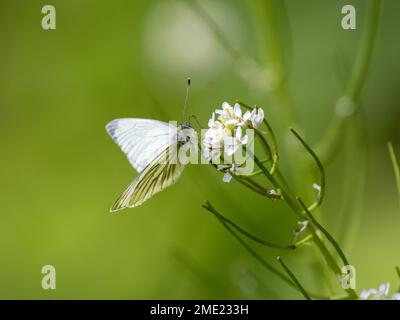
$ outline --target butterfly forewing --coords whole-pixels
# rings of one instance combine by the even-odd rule
[[[123,118],[114,120],[107,124],[106,129],[108,133],[126,155],[131,164],[139,173],[155,159],[159,155],[160,151],[165,149],[176,142],[176,127],[167,123],[157,120],[130,118]]]

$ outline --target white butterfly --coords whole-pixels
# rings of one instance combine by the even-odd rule
[[[178,126],[157,120],[143,119],[125,118],[113,120],[106,125],[106,130],[112,138],[126,155],[129,161],[133,167],[139,174],[136,178],[125,190],[114,203],[110,211],[111,212],[138,206],[151,197],[177,181],[184,169],[184,164],[180,162],[178,156],[180,148],[188,143],[195,145],[194,139],[196,136],[194,129],[189,125],[184,124]]]

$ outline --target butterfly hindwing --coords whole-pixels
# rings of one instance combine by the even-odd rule
[[[177,158],[178,145],[175,143],[166,148],[160,155],[144,168],[144,169],[136,179],[129,185],[112,206],[111,211],[117,211],[122,209],[135,207],[140,205],[152,196],[175,183],[183,171],[184,165],[180,163]]]

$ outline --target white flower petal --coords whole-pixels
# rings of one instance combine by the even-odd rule
[[[246,111],[244,115],[243,116],[243,120],[244,122],[248,121],[251,117],[251,113],[250,111]]]
[[[242,112],[239,104],[237,102],[234,106],[234,108],[233,113],[234,117],[240,117],[242,116]]]
[[[233,108],[231,107],[229,103],[225,102],[223,102],[222,105],[223,111],[231,112],[231,113],[233,112]]]
[[[369,295],[370,297],[370,292],[367,290],[363,290],[362,292],[361,290],[360,296],[359,294],[360,299],[364,300],[368,299]]]
[[[238,120],[233,118],[234,119],[230,119],[225,121],[225,125],[234,125],[238,124]]]
[[[392,300],[400,300],[400,293],[395,293],[394,295],[393,293]]]
[[[231,137],[226,137],[224,140],[224,149],[225,153],[229,156],[233,155],[236,151],[238,149],[239,145],[236,140],[235,138]]]
[[[314,185],[312,185],[314,189],[316,189],[320,194],[321,190],[321,186],[319,184],[315,183],[312,184]]]
[[[379,289],[379,290],[383,295],[387,297],[390,289],[390,284],[389,282],[385,284],[382,284]]]
[[[228,156],[232,156],[236,151],[237,149],[238,148],[233,145],[227,145],[225,148],[225,152]]]
[[[251,115],[251,121],[254,127],[256,127],[263,122],[264,118],[264,112],[262,108],[258,107],[257,107],[253,109]]]
[[[222,180],[224,181],[222,182],[229,183],[231,181],[232,177],[232,175],[228,172],[226,173],[225,173]]]
[[[217,166],[217,169],[222,171],[223,170],[229,169],[230,167],[230,165],[228,164],[221,164]]]
[[[212,115],[212,119],[211,117],[208,122],[208,127],[210,128],[214,126],[215,124],[215,114],[213,111]]]
[[[242,137],[242,128],[240,127],[238,127],[236,131],[236,135],[235,135],[237,140],[240,141]]]
[[[306,228],[308,224],[308,220],[303,220],[305,221],[298,221],[299,227],[298,231],[299,233],[303,232]]]

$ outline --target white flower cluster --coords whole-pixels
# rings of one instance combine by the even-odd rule
[[[205,132],[202,143],[203,156],[207,161],[211,161],[214,159],[218,159],[224,153],[228,156],[232,156],[237,150],[248,143],[248,135],[242,135],[243,130],[248,127],[252,128],[256,128],[264,121],[264,112],[262,108],[258,107],[254,108],[251,112],[248,111],[243,114],[239,104],[237,103],[232,107],[229,103],[225,102],[222,105],[222,109],[218,109],[213,112],[211,118],[208,122],[208,130]],[[220,167],[220,169],[226,171],[223,181],[228,183],[231,179],[229,172],[235,173],[237,168],[236,164]]]
[[[237,102],[233,107],[226,102],[222,103],[222,109],[218,109],[213,112],[212,117],[207,124],[209,128],[206,132],[203,139],[203,153],[205,158],[209,161],[220,156],[222,151],[223,151],[229,156],[233,155],[242,145],[246,145],[248,141],[248,137],[246,135],[242,136],[242,132],[250,123],[255,128],[261,124],[264,118],[264,112],[262,108],[257,107],[252,110],[252,112],[248,111],[243,114],[239,104]]]
[[[391,284],[387,283],[386,284],[382,284],[380,285],[378,290],[376,289],[363,290],[360,294],[360,299],[365,300],[396,300],[400,300],[400,293],[395,293],[391,298],[391,299],[389,297],[389,293],[390,285]]]

